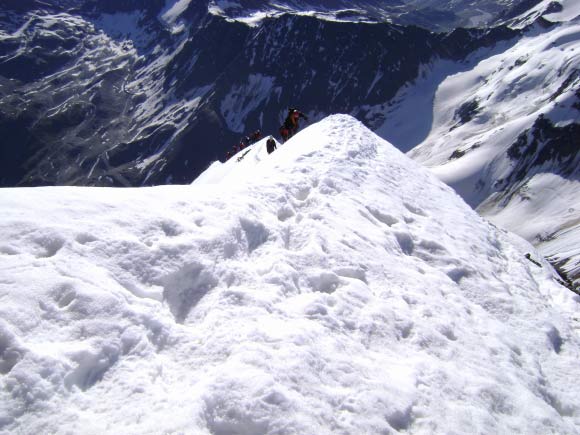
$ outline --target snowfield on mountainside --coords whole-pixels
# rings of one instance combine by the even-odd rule
[[[216,162],[191,185],[128,189],[65,187],[0,189],[0,432],[24,434],[275,434],[518,434],[580,434],[580,386],[578,297],[560,285],[554,271],[528,243],[480,218],[454,191],[349,115],[333,115],[305,129],[269,156],[263,139],[223,164]]]
[[[386,112],[384,124],[375,129],[376,133],[393,143],[416,161],[429,168],[442,180],[455,189],[467,203],[492,222],[517,234],[534,244],[545,257],[558,264],[580,286],[580,83],[580,20],[580,2],[565,1],[563,11],[543,16],[549,20],[571,20],[556,24],[536,24],[517,39],[511,39],[475,52],[462,62],[440,60],[425,68],[417,80],[400,91],[393,106]]]

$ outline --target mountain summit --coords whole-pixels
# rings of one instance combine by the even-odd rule
[[[576,433],[580,426],[579,385],[580,343],[576,320],[579,298],[558,284],[553,270],[528,243],[484,221],[449,187],[348,115],[334,115],[308,127],[268,156],[264,139],[225,163],[215,163],[192,185],[129,189],[53,187],[0,190],[0,431],[11,433],[126,433],[257,434],[500,433]]]

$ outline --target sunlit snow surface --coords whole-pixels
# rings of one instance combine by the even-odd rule
[[[337,114],[309,127],[269,156],[263,140],[223,164],[216,163],[193,185],[134,189],[58,188],[6,189],[0,191],[0,425],[2,433],[343,434],[434,433],[573,434],[580,429],[579,375],[578,298],[555,282],[552,270],[525,241],[497,229],[479,217],[452,190],[352,118]],[[542,266],[525,259],[526,252]]]
[[[401,89],[392,106],[386,113],[385,122],[375,130],[424,166],[429,167],[441,179],[454,188],[465,200],[487,218],[535,243],[546,257],[568,261],[563,269],[572,276],[578,277],[580,272],[580,183],[576,177],[564,177],[541,168],[530,176],[528,197],[516,195],[507,204],[497,199],[497,185],[510,176],[515,164],[508,156],[507,151],[523,132],[531,128],[541,114],[559,127],[580,122],[580,112],[572,105],[577,101],[578,79],[576,75],[580,69],[580,21],[576,19],[549,27],[531,27],[521,38],[505,41],[473,53],[463,62],[440,60],[423,69],[416,82]],[[580,13],[580,2],[564,2],[564,11],[547,17],[566,18]],[[462,106],[470,103],[478,106],[471,120],[461,122],[458,112]],[[548,237],[561,239],[554,243],[543,242]],[[376,107],[369,113],[380,112],[382,108]]]

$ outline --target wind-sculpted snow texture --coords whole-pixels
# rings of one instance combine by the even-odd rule
[[[483,433],[517,434],[578,433],[580,426],[579,343],[577,316],[579,299],[556,282],[552,268],[526,242],[484,221],[444,184],[349,116],[335,115],[304,130],[269,156],[263,140],[224,164],[216,162],[193,185],[127,189],[53,187],[0,190],[0,430],[4,433],[276,434]]]

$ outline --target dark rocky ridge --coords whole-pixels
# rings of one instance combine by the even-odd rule
[[[571,180],[580,181],[580,135],[580,124],[573,123],[560,127],[555,126],[552,121],[541,114],[536,120],[531,129],[523,132],[507,151],[509,159],[514,163],[510,175],[497,183],[496,187],[503,191],[503,196],[509,201],[525,185],[525,181],[531,179],[536,173],[548,172],[555,173]]]

